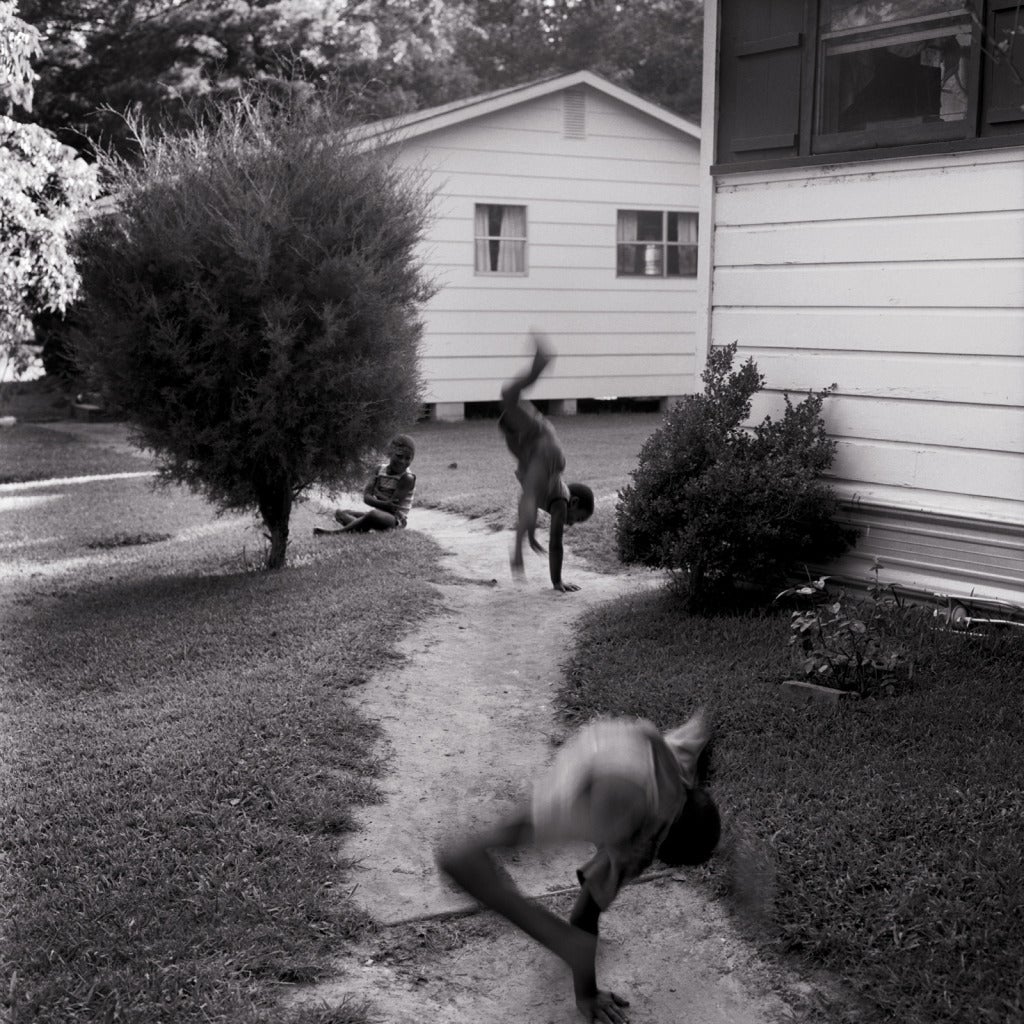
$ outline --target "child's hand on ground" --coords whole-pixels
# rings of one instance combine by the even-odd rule
[[[579,585],[562,582],[554,585],[556,591],[568,593],[577,592],[582,588]]]
[[[601,1024],[628,1024],[628,1014],[623,1010],[630,1005],[627,1000],[610,991],[598,991],[593,997],[577,999],[577,1007],[585,1021]]]

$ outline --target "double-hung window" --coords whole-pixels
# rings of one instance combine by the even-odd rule
[[[816,151],[864,148],[871,145],[902,144],[964,137],[972,90],[972,52],[975,42],[970,12],[957,0],[828,0],[820,27],[818,53]]]
[[[526,254],[526,206],[515,205],[476,204],[474,224],[475,252],[475,273],[483,274],[525,275],[527,271]]]
[[[620,210],[617,216],[617,275],[624,276],[667,277],[695,277],[697,268],[697,214],[688,212]]]
[[[1024,143],[1024,3],[1020,0],[720,0],[719,116],[717,161],[719,165],[844,153],[854,158],[865,153],[928,145],[929,151]]]

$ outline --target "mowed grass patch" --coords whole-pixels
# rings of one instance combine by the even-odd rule
[[[780,699],[779,682],[788,673],[787,616],[691,618],[664,592],[637,597],[587,614],[567,668],[563,700],[567,716],[577,722],[599,714],[644,715],[665,728],[683,720],[698,706],[707,706],[716,724],[711,786],[728,820],[722,854],[704,874],[743,911],[760,914],[769,942],[831,971],[854,987],[870,1008],[861,1020],[940,1024],[1024,1020],[1024,983],[1018,964],[1024,933],[1018,898],[1024,886],[1024,743],[1024,689],[1020,686],[1024,637],[1018,629],[975,638],[936,630],[929,636],[935,655],[930,671],[899,696],[850,703],[833,713],[795,707]]]
[[[154,466],[152,458],[139,451],[137,455],[84,442],[80,437],[51,428],[19,422],[15,426],[0,431],[0,484],[34,481],[106,473],[151,471]]]
[[[236,539],[178,549],[175,575],[145,575],[141,564],[115,574],[87,573],[83,582],[54,591],[47,584],[7,605],[0,649],[8,747],[1,781],[3,802],[4,991],[12,1019],[19,1021],[271,1022],[315,1019],[316,1010],[282,1012],[275,1006],[279,984],[313,980],[368,922],[349,900],[338,837],[353,827],[352,807],[379,798],[374,779],[382,768],[378,726],[352,711],[349,693],[394,656],[393,642],[435,605],[436,547],[424,537],[411,531],[335,541],[306,551],[301,566],[274,573],[224,571]],[[368,1020],[368,1011],[353,1003],[347,1020]]]
[[[514,460],[506,446],[495,419],[482,419],[453,423],[419,423],[410,432],[418,444],[413,469],[417,475],[416,503],[483,519],[498,529],[514,527],[519,493]],[[595,569],[614,572],[621,569],[614,542],[614,511],[617,492],[629,483],[643,443],[662,421],[661,413],[608,413],[551,417],[566,456],[565,480],[586,483],[595,492],[595,514],[591,519],[566,530],[565,543],[571,554],[583,558]],[[540,515],[541,530],[546,533],[547,515]]]

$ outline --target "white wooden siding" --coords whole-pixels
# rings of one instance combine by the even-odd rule
[[[805,351],[811,343],[817,352],[844,351],[922,353],[963,355],[968,352],[978,355],[1015,356],[1020,354],[1024,337],[1024,309],[934,308],[894,308],[884,310],[884,315],[872,308],[719,308],[715,312],[716,328],[722,339],[756,336],[760,348],[792,349],[797,344]]]
[[[999,599],[1024,599],[1024,154],[1018,148],[862,164],[722,175],[714,185],[710,327],[712,344],[739,343],[741,357],[753,356],[768,385],[751,413],[755,420],[782,410],[781,394],[838,385],[825,407],[826,425],[839,444],[832,477],[865,536],[840,566],[865,568],[865,559],[880,557],[902,579],[926,587],[963,586]]]
[[[537,398],[633,397],[679,395],[696,389],[695,317],[700,296],[695,278],[616,277],[617,210],[624,209],[698,211],[699,143],[644,113],[588,88],[585,95],[586,138],[563,138],[562,95],[557,93],[421,136],[403,144],[399,162],[426,174],[426,186],[434,191],[433,220],[421,250],[421,259],[440,290],[425,307],[421,362],[428,403],[494,401],[504,380],[522,370],[527,354],[527,333],[534,328],[548,332],[559,357],[530,395]],[[527,275],[488,275],[474,272],[474,212],[477,203],[524,205],[527,209]]]

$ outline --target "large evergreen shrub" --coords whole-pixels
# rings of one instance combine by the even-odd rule
[[[764,379],[751,358],[732,371],[736,345],[713,349],[703,376],[704,393],[687,397],[670,411],[661,427],[644,443],[632,483],[620,491],[616,512],[616,539],[622,561],[669,569],[680,592],[695,605],[722,595],[741,581],[759,587],[776,586],[797,563],[832,558],[847,547],[853,536],[835,523],[836,497],[820,475],[831,465],[836,445],[827,435],[821,417],[823,401],[833,388],[811,393],[795,406],[786,395],[785,413],[779,421],[768,417],[749,431],[743,425],[750,415],[752,396],[763,388]]]
[[[432,292],[414,253],[424,227],[428,200],[416,177],[396,168],[384,149],[360,143],[326,107],[250,95],[182,135],[139,136],[139,158],[131,163],[109,157],[104,168],[116,198],[115,212],[94,218],[80,241],[89,333],[78,357],[95,375],[109,405],[124,412],[142,445],[157,453],[162,480],[187,484],[224,510],[258,510],[270,536],[268,567],[284,564],[291,504],[315,483],[334,489],[361,482],[367,459],[419,411],[419,306]]]

